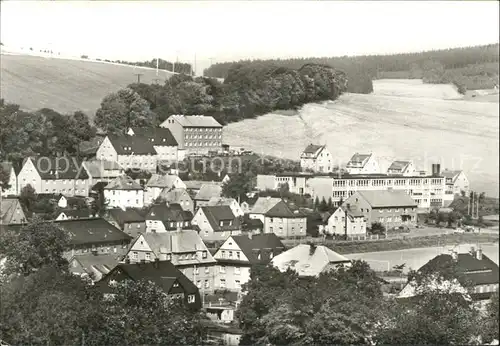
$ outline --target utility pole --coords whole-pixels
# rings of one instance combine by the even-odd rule
[[[194,55],[194,72],[193,74],[192,72],[193,76],[195,76],[197,71],[196,68],[196,52]]]
[[[471,217],[474,218],[474,194],[476,193],[472,192],[471,208],[471,215],[472,213]]]

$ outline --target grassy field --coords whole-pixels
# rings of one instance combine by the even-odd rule
[[[51,58],[23,55],[2,55],[0,57],[0,74],[2,97],[9,102],[20,104],[24,109],[34,110],[46,107],[61,112],[72,112],[76,110],[81,110],[92,117],[104,96],[137,81],[136,73],[142,73],[141,82],[153,83],[155,78],[164,80],[170,76],[170,72],[160,71],[157,78],[155,69],[141,68],[135,69],[131,66],[97,62]]]
[[[309,104],[303,107],[297,116],[270,114],[229,125],[225,131],[225,142],[231,145],[241,146],[259,153],[296,159],[308,143],[327,144],[328,148],[339,161],[333,164],[345,164],[354,152],[372,152],[378,157],[382,169],[386,169],[393,159],[412,159],[418,168],[430,170],[431,162],[441,162],[441,168],[465,170],[473,188],[493,196],[498,196],[499,154],[499,110],[497,102],[474,102],[456,99],[461,97],[452,86],[423,84],[417,80],[376,80],[374,84],[374,93],[369,95],[355,94],[344,94],[337,101],[320,104]]]

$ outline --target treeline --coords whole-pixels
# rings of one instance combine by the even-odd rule
[[[0,160],[7,160],[19,164],[25,158],[32,155],[54,156],[61,154],[78,155],[79,143],[93,139],[96,134],[96,129],[90,124],[89,117],[78,110],[72,114],[61,114],[51,109],[45,108],[32,112],[22,111],[19,105],[6,103],[0,99],[0,141]]]
[[[279,109],[294,109],[306,103],[337,99],[347,88],[347,80],[344,73],[327,66],[309,64],[296,69],[265,65],[260,66],[234,65],[229,72],[223,84],[214,78],[194,77],[182,74],[172,76],[164,85],[154,84],[135,84],[105,97],[96,113],[95,124],[104,131],[110,133],[121,133],[129,126],[156,126],[173,114],[193,115],[198,114],[212,116],[221,123],[224,124],[258,116]]]
[[[158,59],[158,68],[162,70],[171,71],[188,75],[193,75],[194,72],[191,64],[188,63],[178,62],[173,63],[162,59]],[[151,61],[137,62],[132,62],[120,60],[112,61],[118,63],[137,66],[155,68],[157,67],[157,59],[152,59]]]
[[[421,78],[422,68],[426,61],[431,60],[439,61],[443,65],[445,70],[454,69],[469,69],[469,73],[464,75],[470,76],[474,69],[473,65],[488,64],[490,70],[495,68],[492,63],[498,65],[499,57],[499,44],[487,45],[420,52],[389,55],[371,55],[348,57],[321,57],[265,60],[243,60],[235,62],[216,63],[205,70],[204,74],[210,77],[225,78],[234,65],[242,64],[250,66],[261,65],[275,65],[295,69],[307,63],[316,63],[331,66],[345,72],[349,81],[348,91],[358,93],[372,93],[371,80],[386,77],[386,72],[398,72],[399,78]],[[476,71],[474,75],[479,75],[483,71]],[[413,71],[413,77],[409,77],[411,71]]]

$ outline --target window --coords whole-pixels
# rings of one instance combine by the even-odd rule
[[[236,251],[236,258],[239,259],[240,259],[240,252],[238,251]]]
[[[225,266],[220,266],[220,273],[225,273]]]
[[[204,283],[204,288],[207,289],[210,287],[209,280],[205,280]]]
[[[138,259],[138,253],[137,252],[133,252],[132,257],[135,261],[136,260]]]
[[[198,275],[199,273],[199,267],[195,267],[194,270],[194,274]]]
[[[241,273],[240,268],[241,267],[235,267],[234,270],[235,275],[236,274],[240,274]]]
[[[226,258],[226,253],[223,249],[221,252],[221,256],[222,258]]]
[[[145,255],[145,259],[148,261],[152,260],[151,259],[151,255],[148,251]]]
[[[205,273],[205,274],[209,274],[210,272],[210,268],[209,267],[205,267],[205,271],[204,269]]]
[[[225,288],[226,286],[226,280],[224,279],[220,279],[220,286],[221,288]]]
[[[177,282],[176,281],[173,285],[173,287],[179,287],[179,283]]]
[[[232,259],[233,257],[233,252],[231,251],[229,251],[229,259]]]
[[[236,288],[240,288],[241,286],[240,280],[235,280],[235,286]]]
[[[203,251],[202,254],[202,258],[205,259],[207,258],[207,251]]]

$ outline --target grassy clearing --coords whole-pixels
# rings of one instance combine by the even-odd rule
[[[440,246],[473,243],[494,243],[499,241],[499,235],[495,234],[447,234],[449,235],[432,236],[418,237],[406,239],[383,240],[375,241],[356,241],[352,242],[328,240],[324,241],[319,238],[311,238],[310,241],[318,244],[322,244],[333,249],[337,252],[343,254],[372,252],[389,251],[419,248],[434,247],[439,244]],[[284,240],[283,243],[287,248],[295,246],[299,242],[292,240]],[[306,241],[300,241],[303,243]]]

